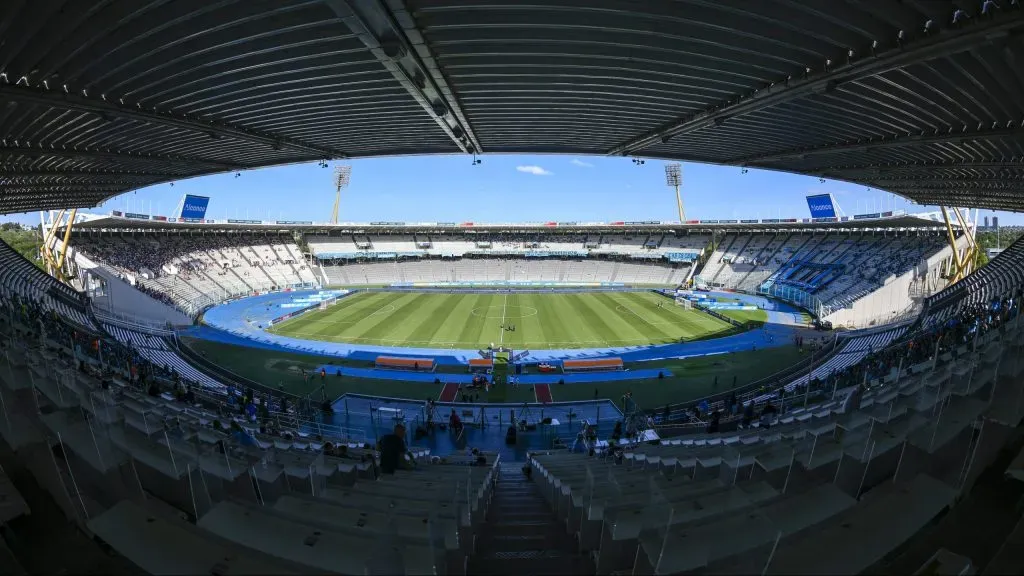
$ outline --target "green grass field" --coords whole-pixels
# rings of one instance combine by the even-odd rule
[[[664,297],[648,292],[544,294],[526,293],[497,294],[390,292],[366,292],[347,297],[325,310],[315,310],[273,327],[269,332],[296,338],[373,345],[473,349],[484,348],[491,344],[530,349],[588,348],[669,343],[718,337],[736,330],[732,325],[697,310],[686,310]],[[765,312],[741,312],[742,320],[765,320]],[[514,324],[514,332],[502,329]]]
[[[658,409],[669,403],[683,402],[728,390],[734,385],[742,386],[763,378],[803,360],[807,355],[792,345],[705,357],[626,364],[628,368],[663,368],[672,372],[674,376],[660,380],[620,381],[591,384],[553,385],[551,391],[554,401],[593,400],[596,391],[599,398],[607,398],[617,402],[626,391],[632,391],[637,404],[646,409]],[[307,383],[301,375],[301,370],[310,371],[325,364],[371,367],[373,363],[280,351],[261,350],[182,336],[181,341],[197,353],[235,373],[276,389],[280,384],[289,392],[300,395],[318,393],[321,383],[317,377]],[[328,398],[336,398],[346,393],[352,393],[424,400],[437,398],[442,386],[431,382],[412,382],[328,376],[324,384]],[[535,398],[533,386],[503,387],[498,397],[481,396],[480,401],[533,402]],[[464,373],[465,366],[442,367]]]

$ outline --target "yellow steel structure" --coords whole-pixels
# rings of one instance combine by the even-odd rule
[[[73,209],[64,222],[66,210],[61,210],[56,217],[48,225],[43,221],[44,235],[41,250],[41,255],[46,265],[48,273],[64,283],[70,279],[64,271],[64,264],[70,241],[71,234],[77,213],[77,209]],[[59,250],[53,250],[57,232],[62,225],[64,226],[64,233]],[[42,221],[42,212],[40,216]]]
[[[957,221],[967,239],[968,244],[965,248],[963,254],[961,254],[953,228],[948,209],[942,205],[941,210],[946,227],[949,244],[953,252],[954,267],[947,275],[950,284],[960,281],[971,271],[976,255],[977,246],[970,227],[958,208],[951,208]]]

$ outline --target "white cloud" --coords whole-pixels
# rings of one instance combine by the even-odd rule
[[[517,166],[516,170],[520,172],[541,176],[551,175],[553,173],[539,166],[533,165],[526,165],[524,166]]]
[[[570,163],[576,166],[588,168],[592,168],[593,164],[577,159],[573,159]]]

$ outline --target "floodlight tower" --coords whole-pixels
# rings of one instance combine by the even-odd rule
[[[679,221],[681,223],[685,222],[685,215],[681,193],[682,179],[680,163],[670,163],[665,165],[666,184],[671,187],[674,187],[676,195],[678,209]]]
[[[336,187],[336,196],[332,212],[331,224],[338,224],[338,216],[341,194],[342,190],[349,186],[352,167],[349,165],[340,165],[335,167],[334,174],[334,183]]]

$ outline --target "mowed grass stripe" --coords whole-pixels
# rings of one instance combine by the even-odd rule
[[[443,328],[445,322],[462,300],[462,298],[448,298],[444,299],[437,299],[437,303],[432,310],[426,310],[422,311],[420,322],[411,333],[408,339],[417,342],[451,342],[450,336]]]
[[[388,293],[377,293],[367,295],[358,306],[352,305],[344,309],[340,309],[334,314],[330,314],[330,307],[327,311],[329,315],[311,329],[319,334],[335,339],[344,331],[348,331],[361,323],[370,322],[378,322],[388,314],[384,310],[399,298],[400,294]]]
[[[540,346],[544,343],[556,343],[555,346],[575,341],[573,334],[581,334],[583,323],[573,312],[564,294],[547,298],[531,295],[532,306],[538,309],[538,322],[543,323],[543,328],[539,337],[535,341],[533,335],[523,334],[521,342],[528,342],[532,345]]]
[[[473,349],[501,342],[513,348],[567,348],[638,345],[704,338],[731,329],[728,324],[698,311],[683,309],[665,298],[666,305],[659,307],[660,297],[648,293],[488,294],[401,292],[379,292],[352,295],[324,311],[315,310],[272,329],[275,333],[310,339],[384,345]],[[505,323],[516,325],[516,332],[502,332],[500,327],[503,307],[506,311]]]
[[[579,294],[568,295],[569,303],[573,308],[578,316],[588,327],[593,335],[594,339],[605,342],[610,338],[614,339],[615,331],[602,317],[602,313],[594,309],[591,305],[592,298],[584,298]],[[587,341],[587,338],[579,338],[579,340]]]
[[[303,315],[285,322],[275,327],[272,331],[278,333],[286,334],[291,333],[303,333],[329,335],[339,330],[342,324],[356,321],[370,314],[379,308],[379,303],[393,299],[398,295],[387,293],[377,293],[375,294],[358,294],[341,299],[336,305],[329,307],[324,311],[310,311]]]
[[[649,295],[644,295],[637,298],[637,305],[646,312],[654,314],[666,322],[676,323],[683,337],[690,339],[702,338],[711,333],[728,330],[731,325],[699,311],[684,309],[668,299],[664,299],[668,304],[661,307],[657,307],[659,296]]]
[[[427,295],[420,293],[405,293],[388,304],[394,306],[394,310],[386,311],[381,310],[378,314],[372,315],[349,327],[344,327],[341,333],[351,338],[373,341],[378,341],[390,339],[389,334],[396,329],[403,319],[407,318],[409,314],[414,313],[417,308],[414,304]]]
[[[461,342],[467,342],[470,347],[478,340],[475,335],[463,341],[463,332],[469,328],[476,329],[470,326],[479,320],[472,313],[478,299],[476,295],[465,295],[452,296],[454,304],[447,317],[442,320],[435,335],[435,339],[444,343],[443,347],[459,347],[464,346]],[[459,343],[457,346],[446,343]]]
[[[466,322],[459,332],[456,341],[468,343],[474,342],[478,343],[473,347],[478,347],[483,338],[483,332],[485,328],[487,320],[482,316],[486,314],[486,307],[488,307],[493,296],[488,294],[476,294],[472,295],[460,295],[460,297],[467,300],[469,309],[466,318]]]
[[[636,309],[640,303],[636,298],[617,298],[607,293],[600,293],[595,300],[603,304],[608,314],[618,318],[622,324],[628,327],[629,337],[625,335],[626,329],[616,333],[621,336],[609,338],[609,340],[617,339],[622,341],[633,340],[641,341],[647,338],[660,342],[675,340],[672,328],[664,329],[669,325],[653,324],[660,320],[648,318],[646,314]]]

